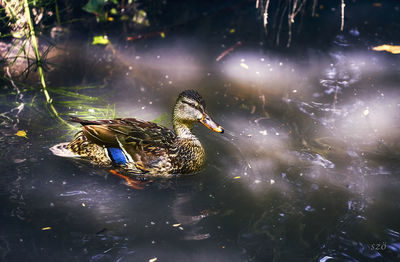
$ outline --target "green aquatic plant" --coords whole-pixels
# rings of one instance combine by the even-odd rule
[[[12,0],[8,1],[4,0],[1,4],[5,7],[5,11],[9,18],[9,26],[12,27],[12,31],[11,35],[16,39],[13,43],[7,54],[5,55],[6,59],[12,59],[11,66],[23,55],[27,61],[27,65],[25,71],[30,69],[32,65],[36,65],[37,70],[41,85],[41,88],[46,100],[46,105],[50,112],[62,123],[69,125],[67,122],[60,117],[58,112],[54,106],[53,101],[48,91],[44,74],[43,62],[39,50],[34,24],[35,20],[41,20],[40,15],[31,16],[31,10],[29,0]],[[10,55],[13,47],[20,45],[19,49],[15,57],[10,57]],[[35,63],[31,63],[31,59],[29,52],[32,47],[34,54]],[[36,4],[36,1],[30,4]]]
[[[75,117],[79,116],[89,120],[102,119],[111,119],[117,117],[115,108],[115,104],[108,103],[105,97],[95,97],[82,93],[91,89],[100,89],[105,87],[103,86],[93,85],[91,86],[79,86],[49,87],[49,91],[54,98],[54,103],[60,110],[59,116],[62,116],[68,119],[71,117]],[[77,128],[73,125],[69,125],[71,130],[75,130]]]
[[[37,35],[35,26],[41,19],[40,17],[43,13],[42,7],[54,4],[55,12],[57,20],[57,25],[61,23],[57,0],[30,2],[27,0],[5,0],[0,2],[5,10],[8,26],[12,32],[8,35],[14,37],[8,46],[10,47],[4,55],[3,53],[4,61],[10,66],[14,66],[18,63],[22,63],[21,69],[22,75],[30,73],[34,67],[37,72],[40,83],[41,94],[38,93],[38,88],[13,78],[10,73],[1,80],[11,83],[14,88],[10,88],[5,95],[1,97],[0,104],[5,104],[10,107],[8,99],[12,96],[16,96],[22,92],[26,95],[23,100],[18,99],[12,104],[16,108],[22,105],[34,108],[38,106],[42,100],[38,98],[42,95],[44,96],[46,107],[52,116],[54,116],[62,125],[66,125],[73,130],[76,128],[68,122],[64,120],[65,116],[80,116],[91,119],[102,118],[115,118],[115,106],[109,104],[102,98],[94,97],[84,94],[86,90],[104,87],[99,85],[77,86],[48,86],[46,82],[45,73],[45,66],[46,62],[43,57],[45,57],[50,48],[41,53],[39,49]],[[31,101],[27,103],[28,97],[31,97]]]
[[[52,102],[52,100],[47,90],[47,88],[43,71],[43,68],[41,62],[41,58],[39,53],[38,44],[35,32],[35,29],[31,18],[28,0],[24,0],[24,5],[26,20],[28,24],[29,28],[29,34],[32,46],[33,46],[35,52],[37,67],[43,92],[45,96],[47,105],[55,116],[62,122],[69,125],[69,124],[62,119],[59,115]]]

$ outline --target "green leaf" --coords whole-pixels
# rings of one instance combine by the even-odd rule
[[[94,36],[93,38],[92,45],[96,45],[98,44],[102,45],[106,45],[110,43],[107,37],[108,36]]]
[[[89,1],[86,5],[82,7],[82,9],[90,13],[101,14],[105,13],[104,12],[104,7],[106,0],[89,0]]]
[[[150,25],[149,20],[147,18],[147,14],[144,10],[140,10],[133,16],[132,21],[134,22],[141,25],[148,26]]]

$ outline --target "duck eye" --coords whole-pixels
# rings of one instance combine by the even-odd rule
[[[192,107],[197,109],[197,107],[194,103],[186,101],[182,101],[183,103],[187,104]]]

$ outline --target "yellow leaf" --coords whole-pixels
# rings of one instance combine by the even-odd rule
[[[232,179],[240,179],[242,177],[240,176],[236,176]]]
[[[107,20],[110,21],[114,21],[114,18],[112,17],[108,17]]]
[[[49,230],[52,228],[50,227],[46,227],[42,228],[42,231]]]
[[[382,46],[378,46],[371,48],[375,51],[385,51],[395,54],[400,54],[400,46],[386,45],[380,45]]]
[[[96,44],[105,45],[109,44],[109,40],[108,40],[107,36],[94,36],[93,38],[92,45],[98,45]]]
[[[161,32],[160,35],[162,38],[165,38],[165,33],[163,32]]]
[[[229,30],[230,35],[231,34],[235,33],[235,29],[233,28]]]
[[[15,135],[21,137],[28,138],[27,135],[26,131],[22,130],[20,130],[16,132]]]
[[[22,30],[20,31],[13,32],[11,33],[14,38],[18,38],[19,39],[25,36],[25,34]]]

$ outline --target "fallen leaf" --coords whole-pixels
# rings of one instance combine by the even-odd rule
[[[22,130],[20,130],[16,132],[15,135],[21,137],[28,138],[27,135],[26,131]]]
[[[385,51],[395,54],[400,54],[400,46],[388,45],[380,45],[382,46],[378,46],[371,48],[375,51]]]
[[[49,230],[52,228],[50,227],[45,227],[41,229],[42,231]]]
[[[160,35],[162,38],[165,38],[165,33],[163,32],[161,32]]]
[[[149,259],[149,262],[153,262],[157,261],[157,257],[156,257]]]
[[[173,227],[178,227],[182,224],[178,223],[177,224],[173,224]]]
[[[94,36],[93,38],[92,45],[106,45],[110,43],[107,37],[108,36]]]
[[[232,179],[240,179],[242,177],[240,176],[236,176]]]

